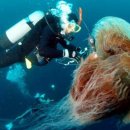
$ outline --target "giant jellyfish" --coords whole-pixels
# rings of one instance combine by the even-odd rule
[[[130,106],[130,50],[130,24],[128,23],[124,20],[119,18],[113,17],[106,17],[97,22],[93,31],[93,35],[95,39],[96,52],[93,53],[89,55],[76,71],[74,80],[73,85],[70,92],[71,102],[73,102],[73,111],[75,115],[81,122],[82,123],[90,123],[94,121],[98,120],[104,117],[110,116],[112,114],[118,114],[126,111],[129,110]]]

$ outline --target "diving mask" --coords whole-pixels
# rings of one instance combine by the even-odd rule
[[[81,27],[73,21],[69,23],[68,28],[70,31],[70,32],[77,33],[81,30]]]

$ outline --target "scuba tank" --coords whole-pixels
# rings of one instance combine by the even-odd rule
[[[2,49],[6,49],[10,47],[16,43],[20,42],[20,41],[27,33],[31,31],[31,30],[44,16],[44,12],[40,11],[36,11],[34,12],[27,17],[23,19],[7,30],[5,32],[0,38],[0,46]]]

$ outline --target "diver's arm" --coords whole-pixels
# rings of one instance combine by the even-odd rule
[[[58,50],[54,48],[54,49],[49,47],[45,47],[41,50],[39,50],[39,55],[45,57],[54,58],[58,58],[63,57],[63,51],[62,50]]]
[[[39,44],[38,49],[40,57],[41,56],[52,58],[58,58],[63,57],[63,51],[61,50],[57,50],[57,49],[52,47],[52,45],[56,37],[56,34],[50,30],[49,26],[46,26],[43,31],[41,35]]]

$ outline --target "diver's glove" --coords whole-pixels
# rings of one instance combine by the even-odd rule
[[[76,51],[71,51],[67,49],[66,48],[63,52],[63,57],[74,58],[76,55]]]
[[[79,62],[81,58],[78,52],[79,51],[71,51],[67,49],[66,48],[63,52],[63,57],[73,58],[74,59],[78,62]]]

